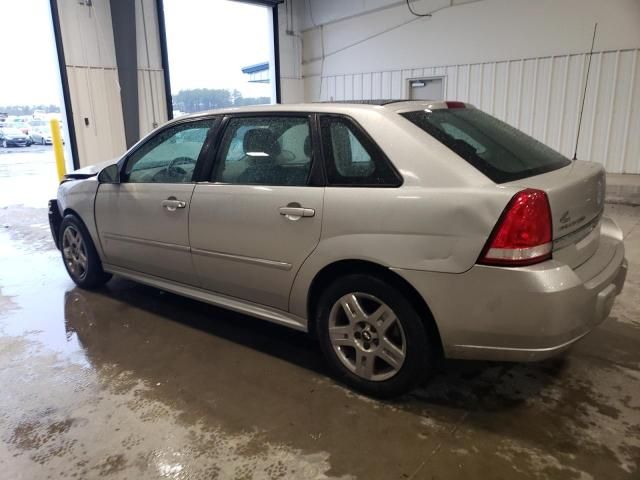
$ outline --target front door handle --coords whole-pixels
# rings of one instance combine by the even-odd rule
[[[186,202],[184,201],[178,200],[174,197],[170,197],[167,199],[162,201],[161,203],[162,207],[171,212],[175,211],[178,209],[182,209],[186,208]]]
[[[285,206],[287,207],[280,207],[279,211],[281,215],[289,217],[313,217],[315,214],[315,210],[311,208],[297,207]]]

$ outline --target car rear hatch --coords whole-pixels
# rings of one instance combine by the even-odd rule
[[[596,228],[603,210],[605,187],[605,176],[603,168],[598,164],[580,161],[572,161],[528,135],[485,113],[461,102],[439,102],[423,106],[420,110],[400,111],[401,115],[445,145],[490,179],[501,186],[513,188],[514,195],[525,189],[542,190],[547,196],[551,213],[551,233],[553,257],[576,269],[597,251],[600,241],[600,229]]]
[[[544,191],[548,197],[552,218],[553,252],[554,257],[573,268],[577,268],[590,258],[598,249],[600,238],[599,220],[603,212],[605,189],[605,172],[599,164],[580,161],[574,161],[568,166],[554,171],[504,184],[518,188],[532,188]]]

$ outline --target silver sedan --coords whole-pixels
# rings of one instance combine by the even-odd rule
[[[627,270],[620,228],[603,215],[605,176],[600,164],[572,161],[521,132],[467,104],[456,102],[396,102],[383,105],[327,104],[279,105],[215,111],[174,120],[148,135],[115,162],[69,173],[49,207],[52,231],[71,279],[83,288],[98,288],[114,274],[315,335],[336,378],[365,393],[383,397],[403,394],[432,371],[438,357],[511,361],[535,361],[563,352],[605,319],[623,286]]]

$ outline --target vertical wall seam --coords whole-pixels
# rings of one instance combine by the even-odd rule
[[[508,107],[509,87],[510,77],[511,61],[508,61],[506,67],[506,72],[504,93],[503,108],[504,114],[503,120],[507,122],[508,116]]]
[[[590,131],[588,147],[587,155],[586,160],[591,160],[592,156],[592,151],[594,140],[594,132],[597,113],[598,100],[599,100],[601,72],[602,72],[603,54],[604,53],[600,52],[598,58],[598,64],[595,87],[592,113],[591,118]]]
[[[607,126],[605,138],[605,148],[603,158],[604,165],[608,165],[609,160],[610,136],[614,113],[615,102],[617,90],[618,73],[619,67],[620,51],[617,51],[615,59],[612,90],[608,113]]]
[[[535,107],[537,92],[538,76],[539,62],[539,58],[536,58],[534,65],[534,74],[533,81],[532,94],[530,103],[531,113],[530,130],[529,134],[535,138],[535,114],[537,109]]]
[[[566,57],[561,94],[561,106],[559,124],[557,142],[556,146],[558,151],[560,151],[562,146],[562,136],[564,128],[565,113],[566,105],[566,93],[567,89],[568,79],[569,66],[571,57],[568,54]]]
[[[633,104],[635,88],[635,83],[637,66],[638,50],[635,50],[632,63],[631,80],[627,96],[628,100],[626,116],[623,137],[623,148],[621,156],[622,166],[622,172],[626,171],[626,160],[628,136],[631,120],[631,113],[633,108]],[[640,171],[640,164],[636,168],[636,173]]]
[[[550,112],[551,104],[551,94],[553,73],[554,71],[555,57],[552,56],[550,62],[549,75],[547,85],[547,94],[545,112],[543,127],[542,139],[543,143],[546,143],[548,122]]]
[[[490,113],[495,116],[495,102],[496,80],[496,76],[497,62],[493,62],[492,64],[491,79],[491,104]]]
[[[466,97],[466,101],[469,102],[471,101],[470,96],[471,76],[471,64],[467,64],[467,80]]]
[[[578,130],[578,126],[580,122],[580,117],[582,98],[584,86],[586,80],[585,78],[586,70],[585,66],[587,63],[587,54],[583,54],[583,59],[581,65],[580,78],[580,87],[578,99],[576,105],[576,109],[574,125],[572,139],[575,140],[577,139],[579,134]],[[575,144],[576,152],[579,148],[579,144]],[[572,143],[570,148],[574,148],[574,143]]]
[[[516,121],[515,127],[520,129],[520,118],[522,98],[523,83],[524,63],[524,59],[521,59],[520,62],[519,78],[518,87],[518,92],[516,97],[517,101],[516,110]]]
[[[482,110],[483,101],[482,103],[483,98],[484,78],[484,64],[483,62],[480,66],[480,76],[479,89],[478,104]]]

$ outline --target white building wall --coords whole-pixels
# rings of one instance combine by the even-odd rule
[[[95,1],[90,8],[81,4],[76,0],[59,0],[58,5],[61,31],[64,49],[71,101],[77,141],[78,154],[81,166],[104,161],[119,155],[125,150],[125,140],[112,28],[109,1]]]
[[[88,6],[73,0],[58,0],[59,15],[77,142],[80,166],[89,165],[118,157],[126,151],[126,144],[117,65],[116,61],[110,5],[109,0],[95,0]],[[138,69],[139,124],[141,137],[168,119],[160,47],[156,4],[154,0],[134,0],[136,9],[136,41]]]
[[[296,0],[286,0],[278,8],[280,70],[281,103],[296,103],[304,100],[304,86],[305,82],[302,75],[302,36],[301,29],[302,21],[301,16],[304,11],[304,5]]]
[[[294,101],[408,98],[408,79],[427,76],[444,76],[446,98],[470,102],[532,135],[569,156],[573,155],[581,99],[594,23],[599,23],[583,117],[578,157],[601,162],[611,172],[640,173],[640,68],[638,59],[640,44],[640,2],[633,0],[470,0],[463,1],[425,0],[411,2],[418,12],[434,12],[431,18],[416,18],[408,12],[405,0],[364,0],[360,2],[343,2],[336,0],[297,0],[292,8],[302,40],[302,65],[303,91]]]
[[[139,119],[140,137],[144,136],[158,126],[167,121],[168,117],[165,91],[164,74],[162,63],[157,13],[155,0],[136,0],[136,33],[138,73]]]

